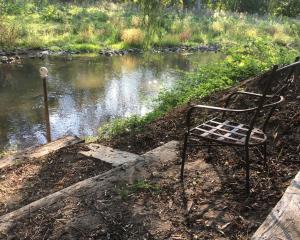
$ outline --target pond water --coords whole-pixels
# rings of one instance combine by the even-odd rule
[[[84,136],[97,134],[97,130],[102,124],[115,118],[126,117],[134,114],[143,115],[150,111],[153,105],[151,101],[162,88],[170,88],[176,79],[180,77],[178,70],[191,70],[195,64],[203,64],[219,59],[220,55],[213,53],[196,53],[189,55],[171,54],[157,55],[132,55],[108,57],[100,56],[74,56],[70,59],[65,56],[49,57],[43,60],[37,59],[28,59],[17,65],[0,65],[0,149],[17,149],[47,143],[44,110],[42,81],[39,75],[39,68],[44,65],[49,71],[48,84],[50,123],[52,141],[65,135],[72,134],[83,137]]]

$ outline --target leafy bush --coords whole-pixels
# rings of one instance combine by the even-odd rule
[[[66,22],[66,10],[63,6],[55,5],[49,5],[42,9],[41,13],[41,17],[46,21],[50,21],[59,22],[61,23]]]
[[[82,25],[80,29],[78,34],[79,36],[78,40],[76,41],[79,43],[87,43],[91,42],[94,38],[94,26],[88,23],[86,23]]]

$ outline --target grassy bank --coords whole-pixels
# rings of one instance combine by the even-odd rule
[[[23,4],[7,4],[0,17],[0,48],[11,49],[18,47],[29,48],[48,48],[52,50],[67,50],[96,52],[104,48],[110,48],[121,49],[131,47],[142,47],[146,41],[142,15],[133,6],[109,3],[101,3],[93,5],[53,4],[21,3]],[[154,44],[158,46],[176,46],[184,44],[190,45],[209,44],[217,44],[226,45],[243,41],[248,38],[257,38],[262,37],[276,44],[293,47],[300,47],[300,24],[298,20],[285,17],[277,18],[260,17],[243,14],[219,12],[203,12],[199,17],[192,14],[180,14],[168,10],[163,19],[158,33],[154,38]]]
[[[228,88],[241,80],[260,74],[268,70],[275,64],[283,64],[292,62],[299,53],[296,49],[292,49],[281,46],[265,39],[264,38],[248,38],[247,41],[242,41],[239,43],[231,44],[231,46],[223,50],[227,57],[220,63],[212,63],[204,66],[200,66],[197,70],[185,74],[184,78],[177,82],[172,89],[163,91],[156,100],[156,105],[153,111],[145,116],[135,116],[125,119],[118,119],[100,128],[99,133],[101,138],[112,137],[122,133],[132,131],[141,132],[144,126],[149,123],[162,116],[172,109],[188,102],[202,98],[214,92]]]

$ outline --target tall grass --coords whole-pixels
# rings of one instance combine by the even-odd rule
[[[71,4],[49,4],[42,6],[31,3],[25,4],[8,10],[6,15],[1,15],[0,33],[2,37],[0,44],[1,48],[13,48],[18,47],[37,48],[46,47],[54,49],[81,49],[89,51],[97,51],[101,48],[120,46],[127,48],[133,46],[142,47],[147,39],[143,38],[146,34],[143,30],[143,23],[141,14],[129,6],[124,7],[114,4],[107,6],[102,4],[82,6]],[[164,17],[160,29],[160,36],[154,36],[154,44],[161,46],[168,46],[210,44],[216,43],[224,45],[240,42],[246,37],[262,37],[280,45],[300,48],[300,22],[294,19],[283,17],[271,17],[265,16],[261,17],[244,14],[232,13],[219,11],[204,13],[200,16],[190,15],[179,15],[171,12]]]

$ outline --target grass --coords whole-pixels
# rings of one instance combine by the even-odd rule
[[[18,47],[29,48],[43,48],[89,52],[97,52],[102,48],[112,48],[121,49],[133,47],[143,47],[146,41],[141,14],[129,5],[111,4],[98,4],[83,6],[71,4],[49,4],[42,6],[31,2],[21,6],[12,4],[0,18],[0,48],[9,49]],[[261,17],[244,14],[220,12],[206,13],[200,16],[188,15],[179,15],[171,12],[164,16],[162,24],[159,30],[160,35],[154,36],[154,44],[158,46],[178,46],[183,44],[187,45],[212,44],[218,43],[224,46],[230,44],[242,41],[246,37],[263,37],[279,45],[295,47],[300,47],[300,23],[295,19],[284,17],[278,18],[265,16]]]
[[[120,186],[117,188],[117,192],[121,199],[126,200],[130,195],[143,191],[159,191],[160,189],[161,188],[157,185],[144,180],[139,180],[137,181],[136,181],[132,184],[127,184],[124,186]]]

